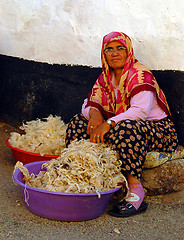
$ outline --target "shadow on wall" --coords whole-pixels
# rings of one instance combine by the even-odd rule
[[[50,65],[50,64],[24,60],[17,58],[1,55],[0,56],[1,73],[0,78],[1,83],[0,94],[0,121],[3,121],[14,126],[21,125],[23,121],[46,117],[50,114],[61,116],[62,119],[67,123],[76,113],[80,112],[83,101],[86,97],[101,72],[101,68],[93,68],[82,66]],[[184,144],[184,94],[183,90],[184,84],[184,72],[178,71],[170,71],[152,71],[158,82],[165,94],[173,115],[181,146]]]
[[[38,118],[46,117],[50,114],[56,115],[60,115],[65,122],[68,122],[72,116],[80,111],[83,100],[87,95],[101,71],[100,69],[85,67],[76,67],[61,65],[52,65],[45,63],[40,63],[32,61],[22,60],[22,59],[4,56],[0,56],[1,70],[0,106],[0,117],[4,120],[15,124],[20,123],[24,120],[30,120]]]

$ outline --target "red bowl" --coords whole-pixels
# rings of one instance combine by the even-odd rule
[[[10,148],[14,158],[15,162],[19,161],[23,163],[24,164],[35,162],[42,161],[48,161],[54,158],[56,158],[60,156],[61,155],[45,155],[41,156],[40,154],[36,153],[29,152],[16,148],[12,147],[9,142],[9,138],[5,141],[6,145]]]

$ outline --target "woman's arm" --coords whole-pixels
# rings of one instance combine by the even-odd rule
[[[110,126],[107,124],[99,110],[93,107],[85,107],[87,103],[87,99],[85,99],[83,105],[82,104],[82,109],[81,111],[84,117],[89,120],[87,128],[87,132],[90,136],[90,141],[95,143],[99,143],[104,141],[103,136],[110,130]]]
[[[89,120],[90,119],[89,115],[89,111],[91,107],[92,106],[86,107],[88,99],[87,101],[87,97],[84,101],[83,105],[82,106],[81,112],[86,119]]]
[[[131,98],[130,103],[130,108],[125,112],[118,115],[109,119],[116,123],[112,125],[114,125],[120,121],[127,119],[134,120],[146,120],[151,110],[154,96],[154,93],[150,91],[142,91]],[[110,130],[110,126],[105,122],[107,121],[102,120],[103,118],[99,110],[95,109],[89,107],[89,109],[84,109],[89,112],[88,114],[90,119],[91,117],[93,118],[89,120],[88,126],[88,130],[90,135],[90,140],[93,142],[103,142],[103,138],[104,134]],[[95,125],[95,128],[90,129],[90,127],[95,121],[96,118],[99,119],[98,124]],[[99,135],[100,136],[99,140],[97,137],[95,137]],[[94,114],[99,114],[99,118],[97,115]]]
[[[120,114],[114,117],[110,118],[112,120],[116,122],[117,123],[120,121],[127,119],[134,120],[141,120],[145,121],[149,115],[151,110],[154,96],[154,93],[150,91],[141,91],[131,98],[130,103],[130,108],[126,111],[124,113],[120,113]]]
[[[90,108],[89,113],[89,118],[90,118],[88,123],[87,132],[89,134],[90,134],[99,126],[104,122],[104,119],[100,111],[94,108]]]
[[[141,91],[131,98],[130,103],[130,107],[127,111],[116,116],[111,118],[110,119],[116,122],[116,123],[122,120],[128,119],[135,120],[146,120],[151,110],[152,105],[154,96],[154,93],[150,91]],[[90,107],[85,108],[85,107],[87,103],[87,99],[85,99],[82,108],[82,114],[89,120],[90,118],[89,113]]]

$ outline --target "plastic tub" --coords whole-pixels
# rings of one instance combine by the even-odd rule
[[[104,192],[100,192],[100,199],[96,193],[65,193],[50,191],[43,190],[31,187],[24,184],[23,177],[21,172],[18,168],[13,175],[14,180],[20,187],[22,191],[23,197],[28,209],[32,212],[38,215],[46,218],[64,221],[81,221],[93,219],[98,217],[103,214],[110,200],[114,193],[121,188],[115,188]],[[47,161],[42,161],[40,162],[36,162],[27,164],[24,166],[28,169],[30,173],[38,174],[41,169],[42,164]]]
[[[9,142],[9,138],[5,141],[6,145],[10,148],[15,161],[15,162],[19,161],[23,163],[23,164],[27,164],[32,162],[45,161],[51,160],[51,159],[59,157],[59,155],[47,155],[41,156],[40,154],[36,153],[29,152],[16,148],[12,147]]]

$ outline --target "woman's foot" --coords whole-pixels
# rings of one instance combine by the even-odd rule
[[[109,214],[116,217],[126,217],[138,214],[143,212],[147,210],[147,208],[148,204],[144,202],[143,201],[145,194],[144,190],[141,183],[139,182],[140,183],[132,184],[129,183],[129,194],[127,198],[126,198],[121,202],[115,206],[112,210],[108,211],[108,215]]]
[[[128,184],[129,188],[129,193],[127,198],[125,198],[125,201],[130,203],[135,207],[136,211],[140,206],[143,201],[145,194],[144,190],[141,183],[137,183],[139,184]]]
[[[143,211],[144,213],[147,209],[148,205],[146,202],[142,202],[139,208],[137,209],[130,203],[125,201],[124,199],[123,201],[116,205],[113,209],[108,211],[108,214],[115,217],[127,217],[142,213]]]

